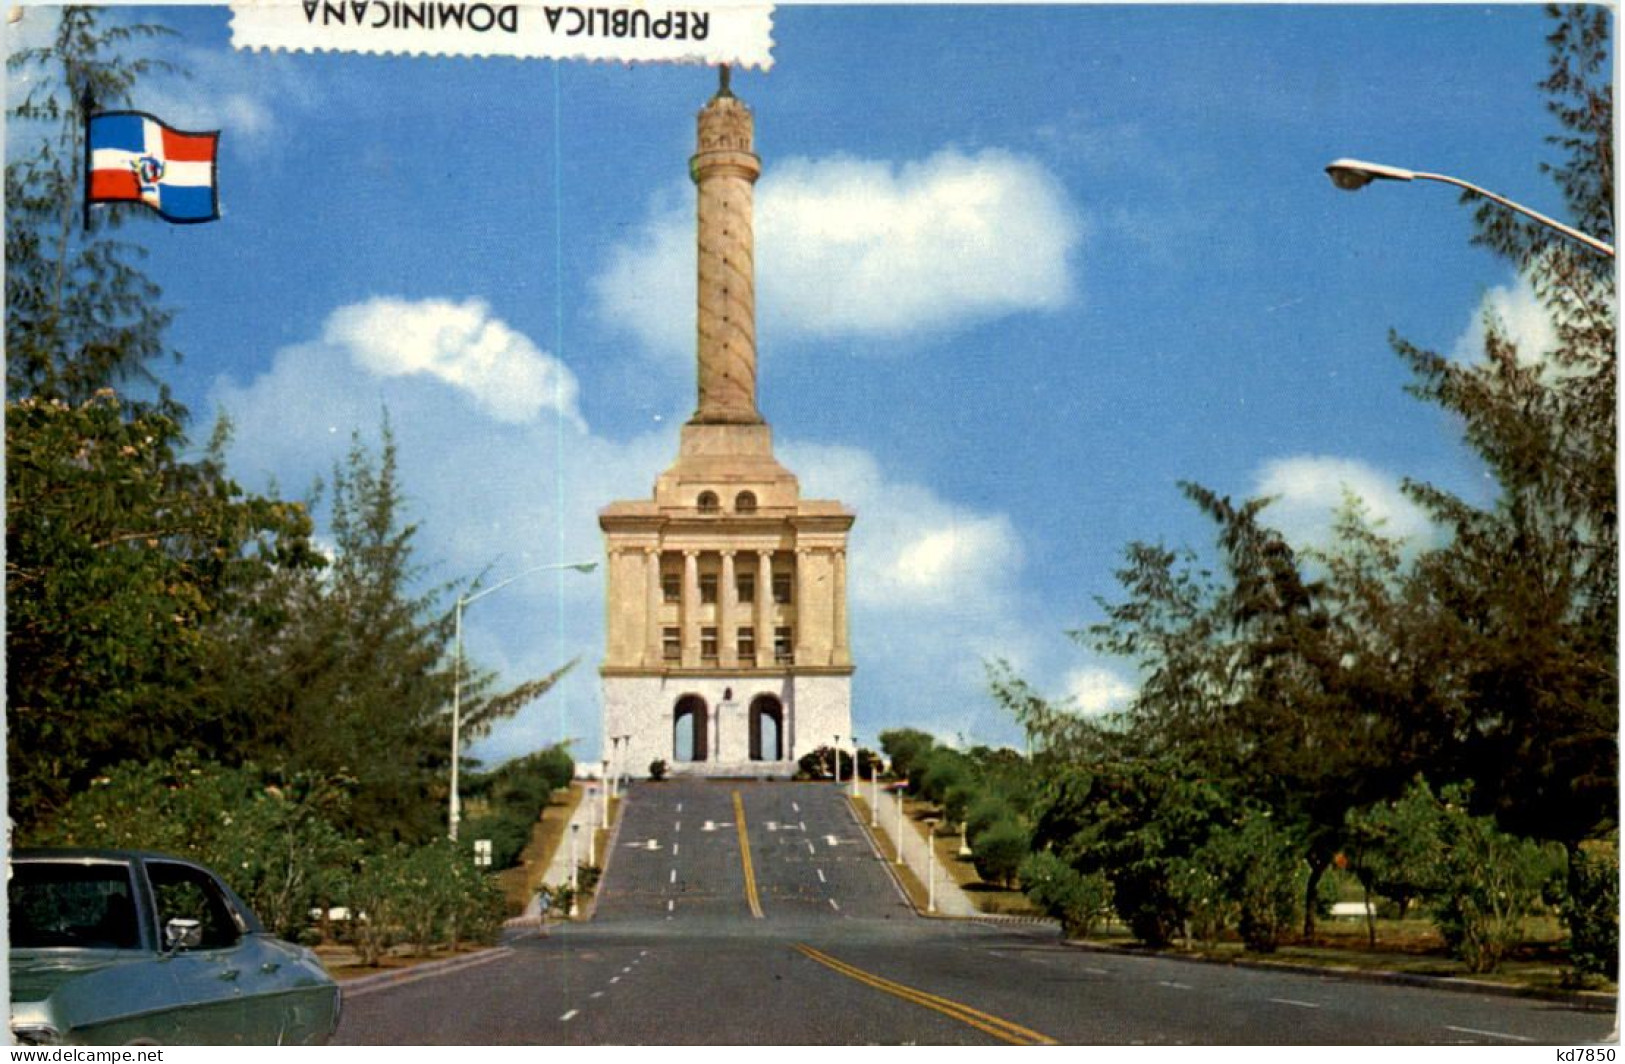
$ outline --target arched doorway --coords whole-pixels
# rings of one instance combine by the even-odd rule
[[[709,712],[706,702],[698,695],[688,694],[678,699],[673,710],[673,758],[677,761],[706,761],[708,757],[708,734]]]
[[[751,701],[749,713],[749,755],[751,760],[758,761],[766,760],[775,761],[783,760],[784,709],[778,697],[764,693]]]

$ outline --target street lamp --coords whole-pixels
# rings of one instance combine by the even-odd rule
[[[934,836],[935,827],[938,822],[937,818],[933,817],[926,820],[927,865],[928,913],[936,913],[935,894],[935,859]]]
[[[1446,175],[1412,170],[1342,157],[1324,168],[1336,187],[1348,191],[1358,191],[1375,180],[1405,181],[1426,180],[1447,184],[1467,190],[1524,215],[1608,257],[1615,257],[1614,248],[1600,240],[1504,197],[1461,179]]]
[[[871,765],[871,827],[878,827],[879,777],[879,764],[872,760]]]
[[[578,912],[578,905],[577,901],[578,885],[577,836],[580,826],[578,822],[571,823],[570,844],[570,878],[571,900],[569,916],[574,917]]]
[[[454,693],[451,752],[451,774],[448,819],[448,836],[456,842],[460,817],[459,774],[460,750],[460,707],[461,667],[463,658],[462,619],[464,610],[478,600],[525,576],[538,572],[569,569],[584,573],[592,572],[597,567],[597,561],[589,562],[546,564],[525,570],[475,594],[459,597],[456,602],[454,628],[455,633],[454,654]]]
[[[903,790],[900,788],[893,793],[896,800],[896,843],[897,847],[896,862],[900,867],[905,863],[903,848],[903,837],[904,807]]]
[[[611,756],[610,763],[613,776],[610,783],[610,790],[611,796],[615,794],[620,767],[619,746],[620,736],[610,736],[611,746]]]
[[[608,759],[603,764],[604,772],[601,787],[602,791],[601,816],[601,827],[607,830],[609,826],[610,812],[610,801],[612,785],[610,775],[611,763]]]
[[[858,798],[859,790],[858,786],[859,780],[859,767],[858,763],[859,743],[858,737],[854,734],[851,738],[853,749],[853,756],[854,766],[851,785],[851,798]]]

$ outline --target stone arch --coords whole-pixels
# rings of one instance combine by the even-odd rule
[[[785,717],[783,703],[773,694],[761,694],[752,700],[749,710],[749,758],[754,761],[784,761],[785,735]],[[772,726],[771,742],[764,742],[764,725]]]
[[[672,718],[673,726],[672,755],[674,760],[700,762],[708,760],[709,746],[709,708],[703,698],[696,694],[685,694],[674,703]],[[685,738],[684,731],[685,723],[689,729]]]

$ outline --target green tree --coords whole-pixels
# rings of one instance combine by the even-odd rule
[[[123,220],[116,209],[86,230],[78,208],[82,126],[77,102],[87,91],[105,105],[123,102],[134,83],[161,64],[124,55],[125,48],[166,32],[155,26],[110,24],[96,9],[64,8],[50,46],[16,52],[9,68],[30,86],[10,115],[31,145],[7,165],[7,280],[6,539],[8,762],[13,816],[24,826],[41,821],[113,765],[168,756],[189,746],[216,747],[234,728],[228,709],[200,695],[198,675],[222,619],[251,606],[275,572],[317,564],[308,542],[310,522],[302,507],[244,494],[223,469],[224,425],[201,459],[186,460],[185,411],[159,391],[156,400],[133,401],[114,390],[127,379],[150,378],[149,363],[163,353],[168,314],[137,264],[140,247],[105,235]]]
[[[1422,558],[1416,576],[1434,608],[1435,642],[1451,649],[1438,671],[1438,688],[1460,708],[1460,744],[1439,778],[1472,779],[1476,804],[1496,813],[1508,831],[1561,841],[1572,851],[1586,836],[1613,824],[1618,800],[1618,553],[1616,491],[1616,305],[1613,263],[1551,231],[1489,203],[1479,205],[1477,242],[1507,258],[1532,287],[1558,338],[1551,352],[1523,350],[1498,320],[1489,320],[1483,358],[1463,363],[1397,339],[1394,345],[1416,374],[1414,393],[1454,414],[1500,490],[1493,504],[1481,508],[1432,485],[1411,484],[1412,492],[1453,535],[1449,545]],[[1550,138],[1562,157],[1544,168],[1555,178],[1574,224],[1606,241],[1614,238],[1610,13],[1595,7],[1552,8],[1551,71],[1541,87],[1561,131]]]
[[[891,765],[893,777],[910,779],[911,793],[918,783],[915,777],[924,757],[935,745],[935,738],[922,730],[910,728],[883,730],[878,737],[882,749]]]

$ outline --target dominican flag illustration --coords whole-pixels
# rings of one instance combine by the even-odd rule
[[[148,113],[131,111],[93,113],[87,122],[86,203],[142,202],[168,221],[179,223],[207,222],[219,218],[216,166],[219,132],[185,132],[173,129]]]

